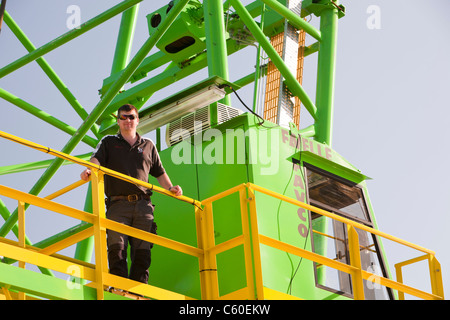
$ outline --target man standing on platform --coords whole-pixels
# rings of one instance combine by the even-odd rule
[[[140,136],[136,131],[139,121],[137,109],[133,105],[127,104],[119,107],[117,122],[121,131],[116,135],[106,136],[101,140],[90,161],[94,163],[143,181],[148,182],[149,174],[155,177],[160,185],[176,196],[182,195],[182,190],[180,186],[173,186],[169,177],[165,171],[155,146],[151,140]],[[151,191],[145,188],[105,174],[105,192],[107,199],[106,203],[107,207],[106,217],[117,222],[156,234],[156,226],[153,215],[154,207],[151,202]],[[108,229],[107,234],[108,257],[110,273],[144,283],[148,283],[152,244]],[[81,178],[87,182],[91,173],[90,169],[86,169],[81,174]],[[128,242],[130,246],[131,266],[128,274],[127,253]]]

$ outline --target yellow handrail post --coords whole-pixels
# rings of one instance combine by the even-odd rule
[[[219,297],[218,283],[217,268],[217,264],[216,255],[211,253],[209,250],[215,246],[214,229],[214,222],[213,215],[212,204],[210,204],[209,209],[204,215],[205,238],[205,242],[206,246],[204,249],[206,269],[202,271],[207,274],[209,284],[208,286],[209,290],[208,299],[215,300]]]
[[[103,273],[108,273],[106,241],[106,228],[101,225],[101,220],[105,218],[105,207],[104,184],[104,174],[98,170],[92,170],[91,176],[92,188],[92,205],[94,218],[94,223],[95,255],[96,266],[95,273],[95,279],[97,290],[97,300],[104,300],[104,284]]]
[[[215,254],[211,253],[211,249],[215,246],[214,232],[213,211],[211,202],[204,203],[204,210],[202,214],[199,209],[196,209],[196,214],[199,218],[198,223],[197,221],[198,233],[200,236],[198,243],[199,248],[204,250],[204,256],[199,260],[202,297],[208,300],[215,300],[219,298],[218,280],[217,271],[217,262]]]
[[[431,298],[427,297],[424,299],[444,299],[444,295],[442,279],[441,268],[440,264],[436,258],[434,254],[428,253],[427,254],[411,259],[395,264],[397,282],[404,285],[402,270],[402,268],[408,265],[419,262],[419,261],[428,260],[429,269],[430,275],[430,280],[432,291],[432,295],[430,294]],[[405,293],[400,291],[398,292],[399,300],[405,300]],[[420,296],[416,293],[408,293],[416,296]]]
[[[441,266],[439,262],[434,255],[429,254],[428,257],[429,262],[430,276],[432,291],[433,294],[441,297],[444,299],[443,283],[442,280]]]
[[[25,204],[24,202],[19,200],[18,203],[18,234],[19,246],[23,248],[26,248],[26,244],[25,240],[26,236],[25,229]],[[19,300],[26,300],[26,296],[24,292],[20,291],[19,294]],[[19,268],[21,268],[25,269],[25,265],[26,265],[24,261],[19,261]]]
[[[264,298],[264,291],[262,271],[261,261],[260,246],[260,240],[257,219],[255,196],[254,190],[248,185],[248,197],[249,209],[250,227],[253,256],[255,277],[256,299],[263,300]]]
[[[241,217],[242,228],[244,239],[244,249],[245,263],[247,286],[249,295],[249,299],[253,300],[257,298],[257,294],[254,276],[253,273],[253,264],[251,244],[250,229],[250,225],[248,213],[248,207],[246,189],[241,187],[239,190],[240,199]]]
[[[357,268],[352,274],[352,280],[354,299],[357,300],[365,300],[364,293],[364,287],[362,273],[361,257],[360,255],[359,238],[356,230],[352,225],[347,225],[348,235],[350,262],[351,266]]]
[[[24,202],[19,200],[18,203],[18,234],[19,246],[23,248],[27,247],[26,246],[25,239],[26,235],[25,230],[25,204]]]
[[[197,234],[197,247],[203,250],[205,246],[204,243],[204,239],[203,216],[208,209],[206,205],[203,212],[198,208],[196,206],[195,211],[196,228]],[[199,259],[200,286],[201,292],[201,297],[205,299],[208,292],[206,274],[202,271],[205,267],[205,255],[203,254]]]
[[[396,276],[397,282],[403,284],[403,278],[402,267],[400,264],[396,264],[395,267],[396,272]],[[405,296],[404,292],[400,291],[398,291],[398,296],[399,300],[405,300]]]
[[[13,300],[13,299],[10,292],[6,286],[4,286],[2,287],[3,293],[5,296],[6,300]]]

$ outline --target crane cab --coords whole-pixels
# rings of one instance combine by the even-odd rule
[[[244,113],[214,128],[207,129],[160,152],[162,160],[171,176],[184,177],[179,182],[187,196],[203,200],[244,183],[251,183],[283,196],[296,200],[370,227],[376,228],[376,222],[370,202],[365,181],[367,177],[349,163],[334,150],[327,146],[304,136],[293,128],[287,129],[267,121],[263,123],[251,113]],[[346,224],[257,191],[254,195],[258,234],[279,241],[284,244],[312,252],[345,264],[349,264],[348,239]],[[302,299],[344,299],[353,297],[351,275],[264,244],[256,244],[260,254],[251,258],[257,260],[264,288]],[[166,248],[154,247],[153,253],[156,257],[150,271],[150,284],[193,297],[200,297],[199,265],[196,259],[171,252]],[[190,205],[178,205],[164,197],[155,194],[157,209],[155,220],[158,225],[158,234],[197,247],[196,226]],[[212,205],[212,212],[214,228],[214,245],[226,244],[243,234],[242,209],[237,192],[215,201]],[[241,244],[217,255],[217,276],[220,296],[226,296],[246,287],[249,275],[246,271],[246,252]],[[372,273],[387,277],[389,273],[381,241],[364,230],[357,230],[360,243],[361,262],[364,269]],[[364,279],[366,299],[393,299],[392,291]]]

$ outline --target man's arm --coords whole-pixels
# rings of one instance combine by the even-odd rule
[[[180,186],[179,185],[173,186],[167,173],[165,173],[156,178],[161,187],[168,190],[174,194],[175,196],[179,196],[182,195],[182,190]]]
[[[86,168],[80,175],[80,178],[85,181],[89,181],[91,173],[91,172],[90,168]],[[97,165],[100,165],[100,162],[94,157],[92,157],[89,161]]]

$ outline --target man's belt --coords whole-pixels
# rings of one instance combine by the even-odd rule
[[[142,199],[149,200],[150,200],[150,196],[146,194],[141,194],[139,195],[135,194],[131,194],[133,195],[119,196],[110,196],[109,199],[111,201],[115,201],[120,200],[124,201],[125,200],[131,202],[135,202]]]

